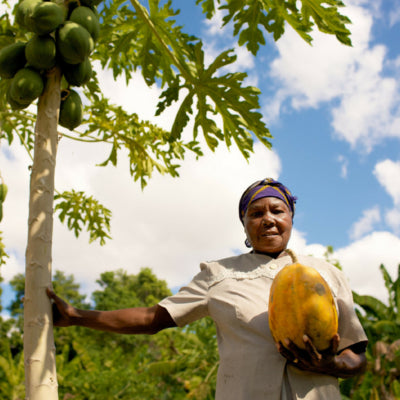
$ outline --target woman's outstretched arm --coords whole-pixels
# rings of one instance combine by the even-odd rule
[[[58,327],[79,326],[105,331],[124,334],[155,334],[163,329],[177,326],[166,309],[158,305],[151,307],[142,307],[121,309],[110,311],[88,310],[78,309],[69,304],[55,294],[53,290],[46,288],[47,294],[51,300],[53,305],[53,324]]]

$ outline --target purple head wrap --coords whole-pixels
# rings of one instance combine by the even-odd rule
[[[275,197],[280,199],[288,206],[292,213],[292,219],[295,212],[295,205],[297,197],[293,196],[287,187],[271,178],[267,178],[256,182],[249,186],[242,195],[239,204],[239,217],[242,223],[244,223],[244,217],[248,207],[254,201],[264,197]]]

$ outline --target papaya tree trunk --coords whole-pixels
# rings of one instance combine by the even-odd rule
[[[60,86],[61,70],[57,67],[48,72],[44,91],[39,100],[35,133],[34,158],[31,172],[28,225],[28,236],[26,254],[25,290],[24,307],[24,347],[26,400],[53,400],[58,399],[58,387],[55,360],[55,349],[52,324],[51,305],[45,290],[51,283],[54,183],[56,156],[58,137],[57,129],[60,100]]]

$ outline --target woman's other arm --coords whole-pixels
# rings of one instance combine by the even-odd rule
[[[176,327],[175,323],[166,309],[158,305],[151,307],[142,307],[122,309],[110,311],[86,310],[78,309],[72,306],[56,295],[52,290],[48,288],[47,293],[53,304],[53,324],[58,327],[79,326],[105,331],[124,334],[154,334],[164,329],[171,327]]]

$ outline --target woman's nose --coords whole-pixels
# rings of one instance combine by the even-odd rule
[[[262,222],[264,226],[269,226],[273,224],[274,222],[274,221],[270,213],[265,213],[263,216]]]

